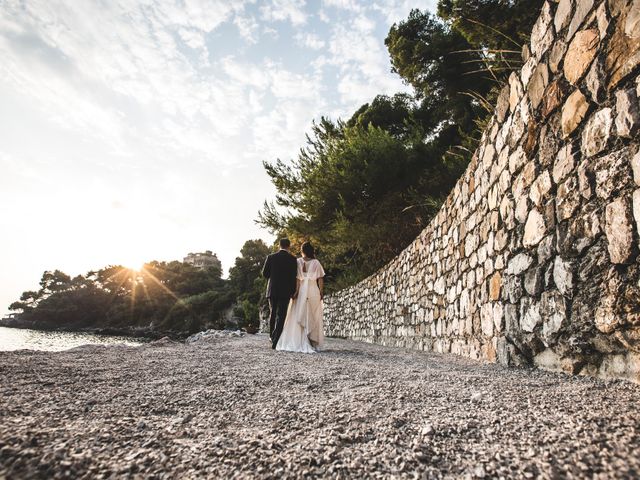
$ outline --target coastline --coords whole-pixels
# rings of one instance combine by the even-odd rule
[[[168,337],[174,340],[184,340],[189,337],[192,333],[175,331],[159,330],[136,327],[132,328],[124,327],[91,327],[79,328],[71,326],[61,326],[54,328],[47,328],[32,322],[11,318],[0,319],[0,327],[20,329],[24,329],[49,332],[82,333],[109,336],[119,336],[130,337],[138,339],[144,339],[155,340]]]

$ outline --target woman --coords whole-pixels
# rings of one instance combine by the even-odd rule
[[[297,259],[297,278],[296,291],[292,300],[289,305],[283,331],[276,347],[277,350],[312,353],[318,350],[324,344],[323,321],[323,307],[322,303],[324,283],[323,278],[325,273],[321,264],[315,257],[315,252],[313,247],[308,241],[302,245],[301,252],[302,257]]]

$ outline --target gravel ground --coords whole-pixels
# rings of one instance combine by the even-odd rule
[[[303,477],[362,478],[627,478],[640,476],[640,386],[524,369],[508,369],[452,356],[431,354],[330,339],[325,352],[315,355],[274,352],[263,335],[238,338],[216,338],[187,345],[164,340],[140,347],[87,346],[64,352],[0,352],[0,478],[232,478]]]

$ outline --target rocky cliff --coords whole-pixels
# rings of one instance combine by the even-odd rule
[[[638,233],[640,217],[639,97],[640,93],[640,0],[564,0],[546,2],[532,32],[530,44],[523,49],[524,67],[512,76],[500,94],[494,115],[471,162],[433,221],[401,254],[373,276],[326,299],[327,334],[378,343],[455,354],[509,364],[530,364],[565,372],[640,380],[640,266],[638,262]]]

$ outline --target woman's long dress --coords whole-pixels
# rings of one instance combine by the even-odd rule
[[[324,344],[323,322],[323,306],[317,281],[320,277],[324,277],[325,273],[320,262],[316,259],[306,260],[298,258],[297,275],[300,284],[297,299],[290,301],[283,331],[275,349],[280,350],[308,353],[313,353]]]

